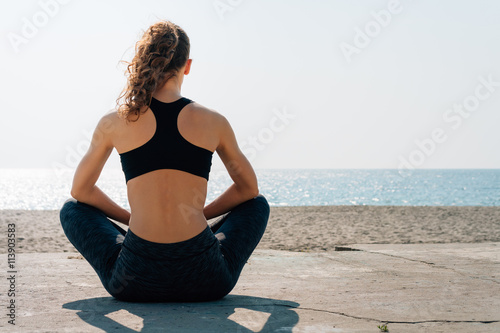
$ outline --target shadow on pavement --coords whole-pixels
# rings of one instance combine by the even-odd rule
[[[271,331],[292,332],[293,327],[298,323],[299,317],[293,309],[301,305],[296,302],[240,295],[229,295],[221,300],[211,302],[189,303],[132,303],[119,301],[112,297],[103,297],[80,300],[63,304],[64,309],[78,310],[77,314],[82,320],[95,327],[105,331],[132,332],[170,331],[181,332],[267,332]]]

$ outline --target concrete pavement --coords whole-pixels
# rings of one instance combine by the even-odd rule
[[[9,324],[7,315],[9,281],[4,278],[1,293],[4,314],[0,323],[0,330],[14,332],[272,332],[380,332],[378,325],[386,324],[390,332],[500,332],[500,243],[480,243],[476,244],[402,244],[352,245],[321,253],[303,253],[267,250],[257,250],[243,271],[240,281],[230,295],[220,301],[194,304],[152,304],[126,303],[115,300],[107,294],[93,270],[85,260],[73,259],[78,255],[65,253],[34,253],[18,254],[17,260],[15,326]]]

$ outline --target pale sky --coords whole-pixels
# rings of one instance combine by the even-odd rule
[[[183,86],[183,95],[225,115],[232,124],[242,148],[256,168],[398,168],[403,164],[421,168],[500,168],[500,21],[500,1],[419,0],[384,1],[266,0],[202,0],[142,1],[24,0],[4,2],[0,16],[1,41],[0,86],[2,105],[0,128],[1,151],[0,168],[34,168],[75,167],[99,118],[112,109],[125,81],[120,60],[130,60],[135,42],[149,25],[160,19],[171,20],[185,29],[191,40],[193,67]],[[119,167],[118,155],[112,154],[109,167]]]

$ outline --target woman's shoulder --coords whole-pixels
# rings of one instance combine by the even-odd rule
[[[127,123],[126,119],[123,118],[116,110],[112,110],[104,115],[100,118],[96,127],[95,133],[104,139],[108,139],[114,141],[115,137],[125,130]]]
[[[116,110],[112,110],[101,117],[98,123],[97,128],[99,128],[107,133],[109,133],[113,132],[119,127],[123,125],[126,121]]]
[[[185,107],[189,110],[189,115],[192,119],[190,120],[206,124],[221,125],[227,121],[225,117],[222,114],[215,110],[202,105],[196,102],[192,102]]]
[[[189,110],[190,108],[191,112],[198,113],[201,115],[210,116],[215,117],[222,116],[219,112],[213,109],[207,107],[197,102],[193,101],[186,106]]]

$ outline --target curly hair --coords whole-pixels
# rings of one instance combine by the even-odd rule
[[[144,106],[149,106],[151,102],[152,96],[155,90],[163,85],[166,81],[174,76],[186,63],[189,58],[190,46],[190,42],[188,37],[184,30],[172,22],[166,21],[160,21],[149,27],[142,37],[136,44],[134,57],[127,67],[125,74],[127,77],[127,84],[125,88],[117,99],[118,111],[119,115],[130,121],[137,121]],[[133,115],[136,119],[131,119]]]

